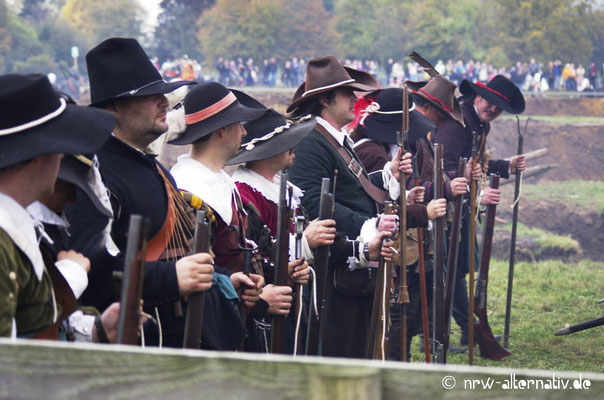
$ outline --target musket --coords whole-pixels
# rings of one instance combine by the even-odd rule
[[[469,293],[468,322],[468,359],[469,365],[473,365],[474,348],[474,309],[475,265],[476,226],[477,196],[477,182],[471,176],[470,187],[470,234],[469,269]],[[477,157],[478,153],[477,148],[477,134],[473,131],[471,172],[472,170],[473,172],[477,164]]]
[[[384,258],[380,256],[374,293],[370,323],[369,337],[367,349],[367,358],[372,359],[385,360],[387,355],[386,349],[387,325],[389,319],[390,297],[390,276],[391,264],[386,262]],[[393,214],[395,207],[394,202],[386,201],[384,204],[384,214]],[[387,239],[383,238],[381,246],[382,247]],[[404,260],[402,262],[404,268]]]
[[[406,228],[407,224],[406,217],[406,174],[400,171],[399,180],[400,197],[399,202],[399,222],[400,226],[399,239],[399,244],[400,284],[397,302],[400,306],[401,318],[401,334],[400,338],[401,352],[401,362],[407,362],[407,306],[410,302],[409,299],[407,277],[407,267],[404,259],[404,255],[406,250]],[[397,137],[398,146],[401,152],[401,161],[405,152],[404,145],[408,137],[409,127],[409,97],[407,85],[403,89],[402,112],[402,129],[400,133]]]
[[[604,325],[604,317],[600,317],[592,320],[587,321],[571,326],[566,327],[559,330],[554,334],[558,336],[571,334],[577,332],[588,329]]]
[[[445,216],[435,219],[434,240],[433,297],[433,331],[434,363],[444,363],[444,345],[446,333],[445,329],[444,290],[444,280],[445,222]],[[444,146],[441,144],[434,144],[434,177],[433,181],[434,189],[434,199],[444,198],[443,159]]]
[[[506,307],[504,331],[504,347],[508,348],[511,311],[511,307],[513,287],[514,266],[515,260],[516,239],[518,218],[519,205],[520,187],[522,179],[522,171],[516,171],[515,178],[515,185],[513,211],[513,215],[511,239],[509,260],[508,283],[506,301]],[[521,133],[520,128],[520,119],[517,117],[518,139],[518,145],[517,154],[521,155],[523,151],[523,141],[529,119],[527,119],[525,124],[524,133]]]
[[[303,284],[296,284],[296,300],[295,305],[296,325],[295,338],[294,336],[295,344],[293,356],[296,356],[301,347],[299,331],[300,327],[303,308],[302,298],[303,294]],[[295,259],[297,260],[302,257],[302,242],[305,220],[305,216],[297,216],[295,220]]]
[[[430,364],[431,360],[430,353],[429,323],[428,306],[425,270],[424,248],[423,235],[423,228],[417,228],[418,248],[418,260],[420,284],[420,295],[422,318],[422,324],[424,335],[423,334],[425,357],[425,362]],[[419,170],[416,156],[413,159],[413,174],[414,186],[420,186],[420,181]]]
[[[453,303],[455,292],[455,286],[461,227],[461,221],[463,210],[463,204],[464,196],[460,195],[455,199],[453,219],[449,233],[449,240],[447,266],[445,291],[444,298],[445,323],[444,327],[445,331],[444,342],[443,361],[446,365],[447,350],[448,350]],[[464,176],[467,159],[460,157],[458,167],[457,176],[460,177]]]
[[[492,332],[488,322],[487,311],[487,292],[489,265],[490,260],[496,212],[496,205],[491,204],[487,206],[486,219],[483,235],[480,268],[477,281],[477,285],[475,297],[475,314],[478,318],[476,325],[476,331],[481,357],[493,360],[500,360],[512,354],[501,346],[496,340]],[[499,189],[499,175],[491,175],[491,180],[490,187],[493,189]]]
[[[275,286],[287,286],[289,274],[288,268],[289,260],[289,241],[291,216],[291,209],[289,205],[291,202],[291,190],[288,202],[288,175],[284,170],[281,174],[278,211],[276,255],[274,277],[273,282]],[[275,315],[272,320],[271,333],[271,353],[285,353],[284,341],[286,322],[286,316],[280,315]]]
[[[188,295],[187,312],[185,322],[185,328],[183,344],[183,348],[199,349],[201,344],[201,339],[205,298],[205,290]],[[210,251],[210,245],[211,225],[206,219],[206,212],[201,210],[197,210],[196,215],[195,230],[193,242],[193,254],[201,253]]]
[[[329,245],[319,246],[315,251],[315,261],[314,265],[316,276],[316,302],[309,310],[310,316],[307,331],[306,355],[319,355],[319,348],[320,332],[324,325],[322,316],[325,306],[325,295],[328,277]],[[334,201],[334,194],[330,192],[330,186],[331,180],[328,178],[323,178],[322,180],[318,220],[330,219],[333,217]],[[318,312],[313,312],[314,308]]]
[[[129,225],[122,283],[121,300],[117,332],[117,343],[122,344],[137,345],[138,343],[140,320],[140,303],[142,292],[144,276],[144,265],[147,247],[147,240],[149,231],[150,223],[149,219],[139,215],[131,215]]]

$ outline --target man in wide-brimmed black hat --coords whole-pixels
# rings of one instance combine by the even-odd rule
[[[231,90],[216,82],[208,82],[199,85],[187,94],[184,101],[186,128],[180,137],[170,142],[174,144],[192,144],[190,154],[180,156],[171,171],[179,187],[195,195],[211,208],[216,220],[212,230],[215,238],[214,249],[216,263],[234,272],[247,271],[249,266],[244,265],[243,248],[250,248],[246,237],[248,222],[246,213],[239,193],[232,179],[223,169],[228,160],[236,155],[241,145],[241,140],[246,134],[242,122],[255,120],[266,112],[266,108],[261,104],[243,92]],[[263,288],[260,301],[252,311],[248,323],[248,338],[245,344],[245,350],[265,352],[266,332],[256,327],[254,320],[260,321],[267,313],[278,315],[287,314],[291,301],[291,287],[270,285]],[[292,280],[304,283],[308,278],[308,264],[301,258],[290,263],[290,267],[293,271]],[[269,271],[264,271],[265,275],[249,274],[259,287],[264,284],[265,279],[273,279]],[[261,147],[272,152],[272,148]],[[233,231],[232,226],[239,228]]]
[[[322,177],[334,179],[334,171],[338,170],[334,215],[337,230],[349,238],[364,237],[367,244],[379,231],[396,232],[396,216],[382,216],[376,224],[379,205],[390,197],[399,198],[399,186],[397,180],[400,168],[411,173],[410,154],[402,164],[400,153],[381,171],[368,176],[352,147],[352,140],[342,128],[354,119],[354,108],[357,98],[355,91],[366,92],[378,89],[378,84],[370,74],[342,66],[333,55],[311,59],[307,65],[306,80],[297,90],[287,110],[295,116],[310,114],[317,118],[316,128],[295,148],[297,161],[290,170],[291,181],[305,191],[302,203],[313,219],[318,216],[319,203]],[[325,315],[327,324],[322,340],[322,354],[328,356],[353,357],[365,357],[368,338],[373,276],[371,268],[358,268],[358,259],[350,258],[348,262],[338,263],[330,271],[340,277],[353,275],[352,280],[359,285],[345,287],[343,278],[335,281],[333,275],[328,281],[336,290],[327,290]],[[427,224],[427,215],[424,208],[423,214],[408,219],[409,224],[418,223]],[[357,254],[362,253],[364,249],[360,249]]]
[[[0,127],[0,282],[3,298],[0,302],[0,336],[41,337],[58,339],[58,326],[71,311],[65,309],[59,299],[70,294],[75,286],[75,280],[68,282],[72,287],[63,286],[64,293],[53,287],[57,279],[64,279],[54,265],[56,258],[45,264],[38,245],[38,235],[44,236],[44,232],[37,227],[25,207],[52,194],[63,154],[77,154],[94,152],[107,140],[115,122],[115,118],[107,112],[69,104],[55,93],[47,77],[40,75],[6,75],[0,77],[0,106],[4,112]],[[86,259],[75,252],[60,254],[59,259],[75,261],[75,269],[85,276]]]
[[[487,135],[490,130],[490,122],[500,116],[504,111],[513,114],[521,114],[525,108],[525,101],[521,92],[515,84],[502,75],[498,75],[486,84],[464,80],[460,83],[460,90],[462,94],[461,107],[465,127],[453,119],[447,119],[438,128],[435,135],[434,141],[444,145],[444,169],[448,176],[452,178],[456,177],[459,158],[464,157],[471,160],[473,142],[476,138],[478,154],[478,169],[471,172],[472,179],[479,179],[482,171],[488,174],[495,173],[504,178],[508,178],[512,174],[525,169],[526,163],[524,155],[516,156],[510,161],[489,159],[485,161]],[[460,243],[457,276],[464,281],[458,280],[456,284],[453,314],[462,331],[461,345],[468,345],[468,298],[462,295],[466,293],[465,275],[469,272],[469,244],[464,240]],[[486,186],[484,190],[480,195],[479,203],[483,205],[498,204],[500,197],[500,191]],[[469,238],[469,211],[463,221],[461,238]],[[470,178],[470,170],[466,169],[466,178]]]
[[[226,273],[214,275],[213,259],[208,253],[190,254],[193,225],[190,209],[181,196],[170,173],[156,159],[156,155],[147,153],[147,146],[168,129],[166,118],[168,101],[164,95],[183,85],[195,83],[184,81],[169,83],[165,82],[137,41],[129,38],[110,38],[99,44],[86,55],[90,84],[92,106],[110,111],[117,117],[117,123],[112,136],[97,154],[103,179],[110,192],[114,218],[111,228],[111,236],[120,254],[98,242],[107,223],[107,218],[82,196],[78,196],[78,202],[66,210],[72,225],[72,241],[93,260],[89,287],[82,297],[82,302],[103,309],[113,301],[112,271],[123,269],[123,255],[126,248],[129,219],[132,214],[138,214],[150,219],[150,236],[147,249],[143,293],[145,311],[155,316],[158,324],[148,323],[144,329],[146,345],[182,347],[186,307],[182,297],[195,292],[208,291],[205,320],[201,346],[216,349],[234,349],[245,334],[243,326],[229,299],[234,290]],[[212,286],[212,280],[221,282]]]

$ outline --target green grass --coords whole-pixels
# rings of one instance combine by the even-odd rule
[[[590,181],[571,180],[559,182],[533,185],[529,184],[523,184],[522,189],[522,195],[524,198],[538,200],[555,200],[580,207],[585,209],[592,210],[599,212],[604,212],[604,181]]]
[[[604,304],[596,304],[599,299],[604,298],[604,263],[585,260],[575,264],[569,264],[559,261],[545,261],[537,263],[517,263],[515,267],[514,294],[512,306],[509,348],[512,354],[507,359],[500,361],[490,361],[480,357],[478,347],[475,348],[475,365],[556,370],[604,372],[604,326],[564,336],[555,336],[554,332],[564,327],[566,323],[572,325],[604,315]],[[503,335],[504,327],[508,266],[507,262],[493,260],[491,264],[488,293],[489,322],[494,334]],[[462,355],[448,354],[448,364],[468,364],[468,354]],[[413,361],[423,361],[423,355],[418,352],[418,338],[413,338],[412,351]],[[457,345],[459,341],[459,327],[453,322],[453,333],[451,343]]]
[[[580,252],[580,245],[578,241],[567,235],[558,235],[554,233],[537,228],[531,228],[521,223],[518,223],[517,230],[517,235],[520,237],[531,237],[536,238],[536,242],[542,251],[547,251],[553,249],[560,249],[565,252],[573,250],[576,252]],[[511,232],[512,224],[510,223],[502,227],[497,227],[497,230],[503,230]]]
[[[563,124],[577,124],[581,123],[600,124],[604,124],[604,117],[588,116],[580,116],[558,115],[554,116],[534,115],[523,115],[523,120],[529,117],[533,120],[552,123]],[[500,117],[503,119],[515,119],[515,115],[507,115],[505,114]]]

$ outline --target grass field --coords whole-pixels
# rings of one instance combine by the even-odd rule
[[[593,210],[600,212],[604,212],[604,181],[590,181],[571,180],[559,182],[533,185],[529,184],[524,184],[522,188],[522,196],[528,199],[543,200],[550,200],[554,199],[564,203],[577,205],[584,209]]]
[[[513,355],[502,361],[493,361],[482,359],[479,355],[478,347],[475,348],[475,365],[517,368],[529,368],[555,370],[604,372],[604,326],[564,336],[555,336],[554,332],[564,327],[566,323],[572,325],[604,315],[604,304],[597,304],[598,299],[604,298],[604,263],[585,260],[573,265],[558,261],[545,261],[537,263],[517,263],[515,267],[514,294],[511,318],[509,349]],[[489,322],[494,334],[503,335],[507,284],[508,262],[500,261],[491,261],[488,295]],[[467,354],[462,355],[448,354],[448,364],[467,364],[468,360]],[[419,339],[414,337],[411,350],[414,361],[422,361],[424,356],[418,352]],[[451,343],[457,345],[459,341],[459,328],[454,322]]]

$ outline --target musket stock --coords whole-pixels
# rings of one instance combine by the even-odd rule
[[[273,283],[277,286],[287,286],[288,282],[289,246],[290,222],[290,207],[291,199],[288,203],[288,192],[287,188],[288,176],[286,172],[281,173],[279,202],[278,209],[277,243],[275,266],[275,271]],[[278,315],[273,316],[271,331],[271,353],[285,353],[284,341],[286,316]]]
[[[494,229],[496,209],[496,205],[488,205],[482,244],[481,259],[476,291],[474,302],[476,306],[475,313],[478,318],[476,325],[476,330],[481,356],[492,360],[499,360],[512,354],[501,346],[494,337],[488,322],[486,305],[489,267]],[[494,189],[499,189],[499,176],[492,174],[490,187]]]
[[[329,261],[329,246],[325,245],[315,249],[315,261],[314,265],[316,277],[316,304],[309,308],[310,316],[307,331],[307,336],[306,355],[319,355],[319,341],[324,324],[322,318],[325,305],[325,294],[327,285]],[[321,193],[319,209],[319,220],[330,219],[333,217],[334,202],[334,196],[330,191],[330,183],[332,181],[328,178],[322,178]],[[313,310],[317,307],[318,315]]]
[[[183,348],[199,349],[201,345],[201,339],[205,298],[205,292],[197,292],[188,296],[186,320],[185,321],[185,330],[183,344]],[[206,211],[196,210],[196,216],[195,229],[193,245],[193,254],[205,252],[209,252],[210,246],[211,225],[206,219]]]
[[[129,225],[122,283],[121,300],[117,333],[117,343],[120,344],[138,345],[140,314],[140,303],[142,292],[144,276],[144,266],[150,222],[148,218],[144,218],[140,215],[131,215]]]

